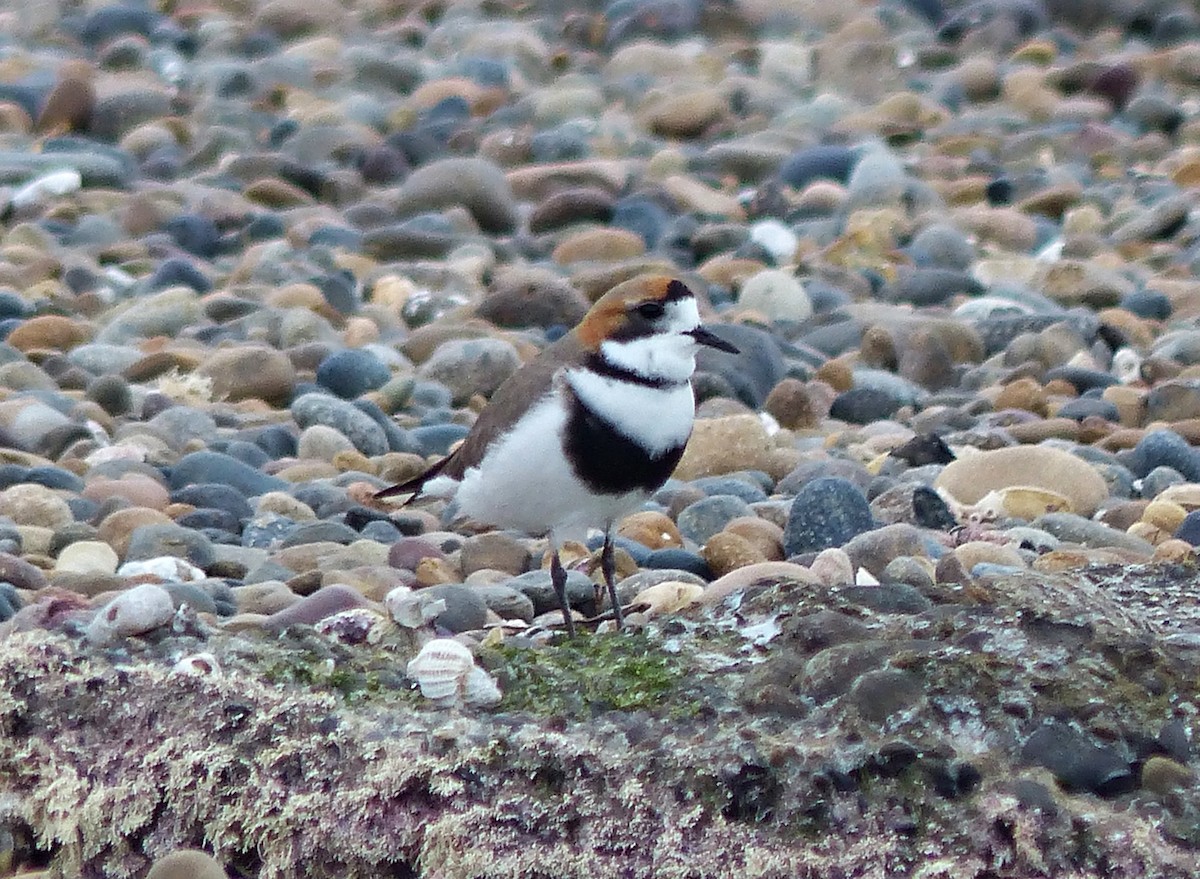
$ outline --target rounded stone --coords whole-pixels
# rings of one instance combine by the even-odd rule
[[[178,849],[155,860],[147,875],[147,879],[226,879],[227,874],[224,868],[208,853],[194,849]]]
[[[183,457],[170,469],[169,486],[173,490],[200,483],[224,483],[250,497],[286,489],[288,484],[278,478],[264,473],[237,459],[223,453],[205,450],[191,453]]]
[[[19,525],[31,525],[52,528],[64,527],[74,521],[74,515],[67,501],[56,492],[43,486],[34,484],[22,484],[13,486],[0,493],[0,512]]]
[[[84,574],[114,574],[119,564],[119,558],[116,552],[106,543],[99,541],[77,541],[65,547],[58,555],[55,562],[55,573],[65,572]]]
[[[352,399],[386,384],[391,377],[391,371],[374,353],[360,349],[348,349],[331,354],[325,358],[317,368],[316,377],[318,384],[344,399]]]
[[[428,595],[436,600],[444,600],[447,606],[434,620],[435,625],[454,633],[458,633],[480,629],[488,622],[488,606],[482,594],[471,587],[460,584],[442,584],[427,587],[421,591],[422,595]]]
[[[681,547],[684,539],[674,521],[667,515],[654,511],[642,511],[626,516],[619,524],[617,532],[619,536],[630,539],[652,550],[668,547]]]
[[[812,315],[813,307],[803,285],[792,271],[783,269],[768,269],[753,275],[744,282],[739,293],[738,300],[741,306],[759,312],[771,321],[804,321]]]
[[[159,585],[144,583],[123,592],[103,607],[87,628],[87,639],[98,644],[108,644],[119,638],[141,635],[170,623],[174,616],[175,608],[169,593]]]
[[[947,492],[962,504],[975,504],[990,492],[1016,486],[1031,486],[1055,492],[1068,498],[1074,511],[1084,516],[1090,516],[1108,496],[1108,486],[1096,468],[1081,458],[1061,449],[1046,445],[1002,448],[961,457],[947,465],[936,479],[935,486]]]
[[[134,529],[130,536],[124,556],[125,561],[143,560],[171,556],[184,559],[201,568],[209,567],[216,558],[211,541],[201,533],[171,523],[143,525]]]
[[[348,402],[324,393],[307,393],[295,400],[289,409],[298,425],[302,428],[320,424],[333,428],[349,439],[357,450],[370,457],[386,453],[390,448],[384,428],[365,412]]]
[[[215,351],[196,368],[195,374],[211,380],[214,398],[235,402],[248,399],[260,399],[272,405],[286,404],[291,398],[296,381],[295,369],[286,354],[273,348],[252,345],[226,348]]]
[[[729,531],[721,531],[711,536],[703,547],[701,554],[715,577],[719,578],[730,572],[750,565],[762,563],[769,560],[749,539]]]
[[[42,315],[23,321],[9,334],[6,340],[9,345],[23,352],[38,350],[68,351],[90,340],[93,330],[85,321],[60,315]]]
[[[461,405],[477,393],[488,397],[521,366],[521,361],[516,348],[510,343],[501,339],[481,338],[451,340],[439,345],[432,355],[419,369],[419,376],[423,379],[439,382],[449,388],[457,405]]]
[[[823,477],[810,482],[800,488],[790,509],[784,531],[784,551],[789,556],[843,546],[856,536],[873,528],[875,524],[868,501],[862,491],[850,481],[837,477]]]
[[[403,216],[459,205],[466,208],[486,233],[502,234],[514,231],[518,220],[518,211],[512,190],[502,169],[485,159],[456,157],[437,160],[414,170],[401,186],[395,198],[396,212]]]
[[[746,501],[732,495],[715,495],[702,498],[686,507],[677,518],[677,525],[681,535],[697,544],[703,544],[723,529],[732,520],[741,517],[754,515]]]

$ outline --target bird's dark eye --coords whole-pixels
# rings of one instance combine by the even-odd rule
[[[662,317],[665,312],[665,307],[661,302],[655,301],[649,301],[641,304],[636,309],[639,315],[644,318],[650,320],[654,320]]]

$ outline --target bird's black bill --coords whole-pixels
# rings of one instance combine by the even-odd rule
[[[728,353],[735,354],[740,353],[738,348],[701,326],[686,333],[691,336],[700,344],[708,346]]]

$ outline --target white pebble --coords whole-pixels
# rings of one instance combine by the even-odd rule
[[[119,595],[102,608],[86,629],[87,641],[98,644],[110,644],[122,638],[144,634],[172,622],[175,612],[171,597],[165,589],[155,584],[141,584]]]

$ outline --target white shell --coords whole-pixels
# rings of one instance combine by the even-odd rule
[[[406,675],[417,682],[423,695],[433,701],[451,703],[459,698],[460,687],[474,665],[474,659],[469,649],[460,643],[451,639],[435,639],[425,644],[419,653],[406,667]]]
[[[398,586],[390,591],[385,598],[384,603],[389,614],[396,623],[407,628],[418,628],[429,623],[447,609],[445,599],[437,599],[427,593],[413,590],[406,586]]]
[[[215,656],[208,652],[202,652],[184,657],[175,664],[172,671],[177,674],[201,677],[214,677],[221,676],[222,672],[220,665]]]
[[[502,695],[496,683],[486,671],[476,666],[470,649],[453,639],[436,639],[427,643],[406,668],[406,675],[417,682],[424,696],[442,706],[459,704],[485,706],[497,704]]]
[[[704,593],[704,587],[694,583],[679,581],[666,581],[648,587],[640,591],[634,598],[632,603],[636,606],[646,605],[644,612],[647,617],[652,617],[675,613],[699,601]]]
[[[497,704],[502,699],[502,693],[496,682],[487,671],[474,665],[467,674],[461,688],[461,697],[465,705],[488,706]]]

